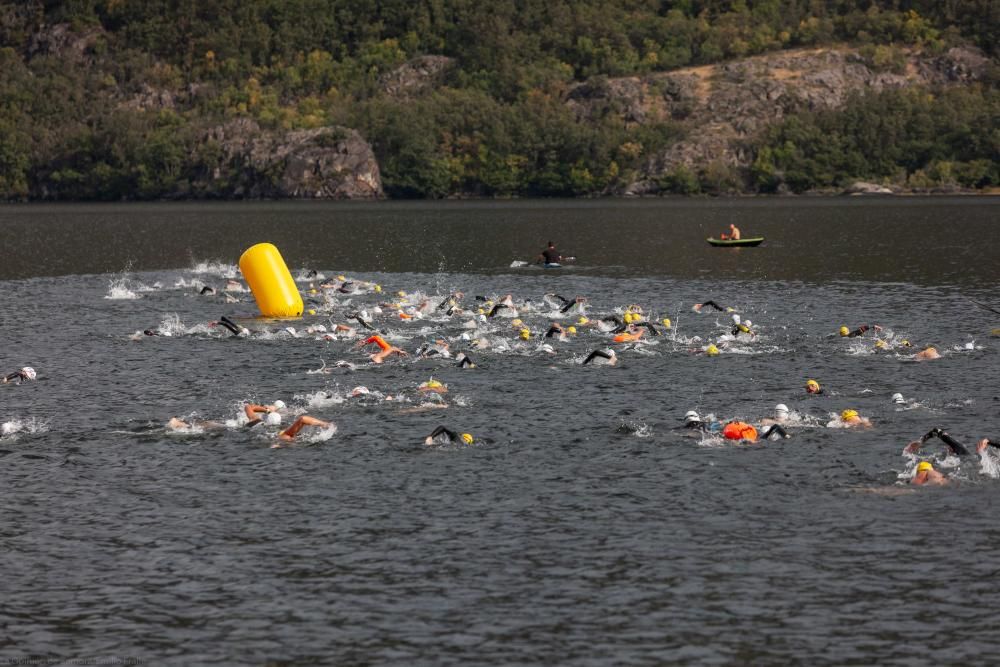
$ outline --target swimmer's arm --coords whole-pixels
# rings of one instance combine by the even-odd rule
[[[455,432],[442,426],[438,426],[432,433],[425,438],[425,444],[431,444],[436,437],[442,434],[446,434],[450,440],[454,441],[458,440],[458,434]]]
[[[947,444],[952,453],[958,456],[966,456],[970,453],[964,445],[953,438],[944,431],[938,433],[938,437]]]
[[[261,419],[257,413],[267,413],[273,410],[268,406],[253,404],[249,404],[244,407],[245,413],[249,421],[252,422],[257,421]]]

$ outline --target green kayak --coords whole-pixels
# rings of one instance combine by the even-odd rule
[[[764,241],[764,237],[743,238],[738,240],[726,239],[718,239],[709,237],[707,240],[710,245],[726,247],[754,247],[759,245]]]

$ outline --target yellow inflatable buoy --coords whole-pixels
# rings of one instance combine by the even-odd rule
[[[303,312],[303,302],[298,289],[278,249],[271,243],[259,243],[246,250],[239,259],[239,266],[256,300],[262,315],[266,317],[300,317]]]

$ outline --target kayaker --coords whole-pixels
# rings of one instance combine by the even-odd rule
[[[552,241],[549,241],[546,249],[543,250],[538,257],[537,263],[554,264],[558,264],[562,261],[562,257]]]
[[[728,235],[724,233],[719,236],[723,240],[741,240],[741,233],[739,229],[734,224],[730,224],[730,232]]]

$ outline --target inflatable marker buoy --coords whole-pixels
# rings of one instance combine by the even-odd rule
[[[278,249],[271,243],[259,243],[246,250],[239,260],[239,266],[254,296],[262,315],[266,317],[284,318],[301,316],[304,308],[302,299],[297,287]]]

